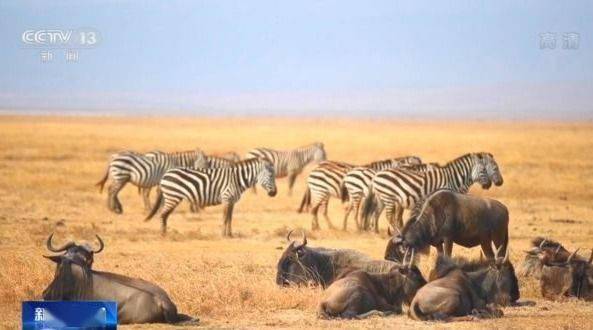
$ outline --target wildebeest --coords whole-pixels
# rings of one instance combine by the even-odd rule
[[[527,253],[521,272],[523,276],[532,276],[540,280],[541,295],[545,298],[553,300],[569,297],[575,297],[579,299],[589,300],[593,300],[593,253],[593,249],[591,255],[588,260],[578,255],[578,249],[572,253],[565,249],[560,243],[550,239],[546,239],[539,237],[532,241],[533,248]]]
[[[117,302],[118,312],[118,323],[122,324],[135,323],[157,323],[164,322],[171,323],[185,321],[197,321],[185,315],[177,313],[177,308],[164,290],[156,285],[146,281],[117,274],[93,270],[92,266],[95,254],[103,251],[104,243],[97,234],[100,245],[96,250],[87,244],[78,245],[73,242],[69,242],[59,247],[54,247],[52,243],[53,233],[48,238],[46,244],[49,251],[63,254],[48,256],[44,256],[57,264],[55,275],[53,280],[43,293],[43,300],[112,300]]]
[[[320,247],[311,247],[307,246],[307,237],[303,234],[303,243],[298,243],[289,239],[292,231],[287,234],[287,239],[290,243],[283,253],[278,262],[277,269],[276,283],[281,286],[312,284],[315,285],[320,285],[325,288],[333,282],[340,273],[349,268],[355,268],[364,270],[373,273],[386,273],[397,263],[390,261],[373,259],[366,255],[354,250],[346,249],[331,249]]]
[[[393,313],[400,314],[402,310],[402,304],[409,305],[416,293],[426,282],[422,275],[416,266],[412,265],[413,255],[409,263],[404,265],[397,265],[392,267],[389,272],[380,274],[372,274],[362,270],[348,270],[327,288],[318,308],[318,316],[322,318],[338,317],[343,318],[361,318],[379,311],[384,315]]]
[[[400,233],[389,240],[385,255],[385,259],[400,260],[404,249],[411,248],[425,252],[430,245],[434,246],[439,252],[451,257],[453,243],[469,248],[480,245],[487,258],[491,259],[495,257],[492,247],[492,242],[501,255],[506,252],[508,243],[508,224],[509,220],[507,208],[501,203],[495,200],[457,193],[447,190],[440,190],[428,197],[417,215],[410,218]]]
[[[412,319],[421,320],[453,320],[457,317],[462,317],[473,314],[495,316],[503,315],[501,311],[493,307],[493,305],[506,305],[519,299],[520,295],[518,287],[518,282],[507,252],[504,258],[493,260],[466,262],[462,260],[454,261],[445,255],[438,255],[436,265],[433,271],[434,279],[418,290],[410,306],[409,315]]]

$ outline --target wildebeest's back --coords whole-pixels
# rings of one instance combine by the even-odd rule
[[[356,268],[364,270],[370,273],[387,273],[396,263],[392,261],[374,259],[358,251],[349,249],[341,249],[337,250],[330,250],[334,269],[334,275],[348,268]]]

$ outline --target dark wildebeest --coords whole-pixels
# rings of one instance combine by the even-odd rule
[[[437,251],[451,257],[453,243],[469,248],[480,245],[487,259],[494,259],[495,255],[492,249],[492,242],[497,250],[497,258],[506,253],[508,242],[508,224],[509,220],[507,208],[501,203],[495,200],[453,192],[449,190],[440,190],[429,196],[423,204],[417,215],[410,218],[400,233],[390,239],[387,245],[385,259],[399,261],[405,249],[412,248],[421,251],[427,252],[430,245],[436,247]]]
[[[122,324],[137,323],[149,323],[166,322],[171,323],[185,321],[197,321],[185,315],[177,313],[177,308],[163,289],[152,283],[142,280],[111,273],[92,270],[94,254],[101,252],[104,247],[103,242],[97,234],[100,246],[96,251],[87,244],[80,245],[70,242],[60,247],[53,247],[52,242],[53,233],[47,240],[47,248],[52,252],[64,254],[49,256],[44,256],[57,264],[56,272],[53,280],[43,293],[43,300],[112,300],[117,302],[118,312],[118,323]]]
[[[315,285],[320,285],[325,288],[333,282],[340,273],[347,269],[352,268],[362,269],[371,273],[386,273],[397,263],[390,261],[373,259],[366,255],[354,250],[346,249],[331,249],[320,247],[308,247],[306,235],[303,234],[303,243],[298,243],[289,239],[292,231],[287,234],[287,239],[290,243],[283,253],[278,262],[277,269],[276,283],[281,286],[314,284]]]
[[[578,249],[572,253],[569,252],[559,243],[550,239],[545,239],[538,237],[532,241],[533,247],[527,254],[523,266],[522,275],[529,276],[533,276],[539,279],[542,295],[545,298],[553,300],[569,297],[575,297],[579,299],[589,300],[593,300],[593,250],[588,260],[577,255]]]
[[[318,308],[318,317],[323,318],[339,317],[344,318],[362,318],[379,313],[383,315],[394,313],[398,314],[402,313],[402,303],[409,305],[416,293],[426,282],[422,275],[416,266],[412,265],[413,256],[411,256],[410,261],[407,265],[394,265],[388,273],[374,274],[361,270],[348,270],[339,276],[326,290]]]
[[[456,262],[443,255],[439,255],[433,272],[435,279],[419,289],[410,306],[409,315],[412,319],[421,320],[452,320],[469,315],[478,316],[486,315],[491,316],[499,316],[503,314],[500,310],[493,308],[493,305],[506,305],[519,299],[518,281],[507,252],[504,258],[499,258],[492,260],[468,262],[460,261]]]

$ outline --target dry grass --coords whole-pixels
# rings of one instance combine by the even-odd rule
[[[585,328],[590,326],[593,305],[580,302],[553,303],[541,300],[537,284],[531,279],[521,279],[522,299],[537,301],[536,307],[507,308],[503,319],[448,324],[418,323],[401,316],[354,321],[320,321],[314,316],[320,289],[279,289],[274,284],[276,260],[285,244],[284,235],[288,228],[310,228],[310,215],[294,213],[304,188],[304,175],[298,179],[295,195],[287,197],[285,180],[279,180],[279,194],[274,200],[262,194],[246,193],[235,209],[234,231],[240,238],[220,239],[221,209],[215,206],[197,215],[189,213],[187,205],[180,206],[169,220],[170,236],[160,238],[158,221],[144,223],[141,201],[134,188],[126,188],[121,196],[125,214],[117,217],[106,209],[104,194],[100,195],[93,185],[102,176],[108,154],[121,149],[148,150],[154,149],[177,150],[199,147],[211,152],[233,150],[242,154],[254,146],[286,148],[323,140],[330,158],[359,163],[393,156],[415,154],[427,161],[446,161],[469,151],[491,151],[499,162],[505,178],[505,186],[487,191],[472,189],[473,193],[496,198],[508,205],[511,212],[512,261],[519,263],[531,237],[542,235],[558,238],[570,248],[591,246],[593,235],[593,158],[593,124],[532,123],[526,124],[473,122],[444,123],[309,120],[80,118],[0,117],[0,312],[4,316],[1,325],[17,328],[20,316],[20,300],[37,299],[53,275],[53,265],[42,257],[44,239],[54,230],[58,241],[70,238],[91,240],[96,231],[106,240],[106,250],[96,258],[95,268],[140,277],[157,283],[168,291],[182,312],[199,316],[206,327],[262,327],[367,328],[383,327],[494,328]],[[324,230],[311,235],[310,244],[358,249],[378,258],[383,255],[386,236]],[[337,225],[343,214],[338,202],[333,200],[330,207],[330,215]],[[455,247],[454,254],[477,257],[479,251]],[[431,257],[422,259],[421,268],[426,275],[430,266]]]

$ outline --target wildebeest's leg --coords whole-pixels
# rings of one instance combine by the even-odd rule
[[[502,235],[498,235],[494,237],[493,242],[495,247],[499,252],[499,254],[495,257],[499,258],[500,257],[501,258],[505,256],[508,248],[508,232],[505,231]]]
[[[147,210],[149,213],[152,208],[150,198],[151,187],[143,187],[145,188],[140,188],[143,199],[144,207],[146,212]]]
[[[112,211],[118,214],[119,214],[123,213],[123,209],[118,197],[119,190],[120,192],[129,180],[124,180],[126,181],[115,181],[109,186],[108,191],[108,208]]]
[[[485,257],[491,260],[495,258],[494,253],[492,249],[491,242],[489,238],[484,238],[481,243],[481,247],[484,253]]]
[[[293,187],[297,177],[299,173],[298,171],[296,172],[290,172],[288,175],[288,196],[291,196],[292,194]]]
[[[333,229],[335,228],[332,223],[328,215],[328,206],[329,198],[327,198],[323,203],[323,210],[324,208],[323,214],[325,221],[326,221],[329,228],[329,229]]]
[[[443,245],[442,241],[441,243],[437,244],[435,247],[437,251],[437,254],[443,254],[444,252]]]
[[[452,255],[452,253],[453,243],[451,239],[445,238],[444,241],[444,251],[446,256],[451,257]]]

